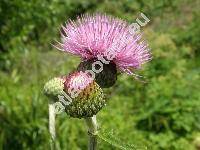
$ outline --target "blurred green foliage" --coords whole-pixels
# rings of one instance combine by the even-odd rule
[[[47,106],[48,100],[42,93],[43,86],[46,81],[51,78],[60,75],[64,75],[74,70],[79,62],[79,59],[58,51],[49,44],[54,40],[59,39],[59,29],[62,24],[69,19],[74,19],[78,15],[85,13],[101,12],[110,14],[114,16],[122,18],[133,23],[140,12],[144,12],[151,20],[149,24],[142,29],[146,38],[149,42],[154,58],[142,71],[136,72],[146,77],[147,83],[140,82],[129,76],[125,75],[120,75],[117,84],[112,88],[105,91],[110,99],[108,106],[97,115],[104,135],[104,140],[99,139],[99,149],[117,149],[113,145],[119,146],[128,143],[134,145],[136,149],[147,145],[148,149],[159,150],[194,150],[199,148],[200,144],[200,99],[200,61],[199,57],[200,41],[200,31],[199,0],[162,0],[158,1],[152,0],[46,0],[41,1],[37,0],[0,0],[0,48],[0,149],[10,150],[15,149],[49,149],[48,118],[48,110]],[[83,120],[69,118],[65,113],[57,117],[57,139],[56,143],[57,149],[87,149],[87,135]]]

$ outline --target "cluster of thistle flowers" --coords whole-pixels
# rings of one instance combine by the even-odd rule
[[[134,75],[134,69],[141,69],[141,65],[147,62],[152,58],[147,43],[142,39],[142,35],[139,31],[141,26],[145,26],[150,21],[142,12],[143,22],[137,18],[137,23],[133,23],[130,25],[126,22],[113,17],[100,14],[82,16],[81,18],[77,18],[77,22],[70,21],[64,26],[62,26],[61,41],[55,47],[61,50],[83,58],[77,69],[67,76],[55,78],[46,83],[44,89],[46,94],[56,100],[59,99],[59,101],[55,102],[56,113],[60,114],[63,110],[72,117],[80,118],[87,117],[91,117],[99,112],[105,105],[107,101],[104,96],[102,88],[108,88],[113,86],[117,79],[117,71],[125,72],[130,75]]]

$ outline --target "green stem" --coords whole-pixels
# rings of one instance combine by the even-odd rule
[[[98,133],[97,128],[98,128],[97,125],[96,115],[95,115],[92,117],[85,118],[86,123],[88,128],[88,135],[89,137],[88,150],[96,150],[97,148],[97,131]]]

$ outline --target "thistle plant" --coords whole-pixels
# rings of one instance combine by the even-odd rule
[[[72,117],[78,118],[82,118],[91,117],[95,115],[100,111],[103,106],[105,106],[106,102],[103,92],[99,85],[88,75],[81,71],[79,72],[75,72],[69,75],[66,79],[64,85],[64,91],[72,97],[74,97],[72,101],[69,105],[66,106],[65,110],[68,115]],[[72,90],[74,91],[76,92],[72,92]]]
[[[50,100],[49,110],[50,118],[50,126],[54,126],[54,120],[55,116],[54,109],[52,104],[59,100],[57,96],[63,95],[68,95],[63,98],[70,97],[70,100],[66,100],[66,104],[64,105],[65,111],[70,117],[77,118],[84,118],[88,127],[89,141],[89,149],[93,150],[96,149],[98,131],[96,117],[97,113],[105,106],[107,101],[104,96],[102,88],[108,88],[113,86],[117,79],[118,72],[123,72],[129,75],[134,75],[134,71],[141,68],[144,63],[148,62],[151,58],[151,56],[148,45],[142,38],[142,33],[130,32],[130,27],[128,23],[117,18],[100,14],[95,14],[93,15],[84,15],[77,18],[77,21],[70,21],[62,26],[61,37],[61,41],[54,45],[56,48],[62,51],[67,52],[80,57],[81,61],[77,68],[77,70],[64,77],[54,78],[45,84],[44,91],[49,98],[54,100]],[[50,128],[50,132],[55,139],[55,128]]]
[[[116,68],[120,71],[128,74],[133,75],[135,69],[140,69],[142,65],[150,60],[151,56],[148,45],[142,38],[142,33],[133,32],[131,26],[126,22],[120,19],[109,16],[98,14],[94,15],[84,15],[77,18],[77,21],[70,21],[64,26],[62,26],[61,38],[61,42],[55,45],[59,50],[73,54],[78,56],[83,60],[80,64],[78,69],[82,70],[86,69],[91,68],[92,63],[98,60],[107,65],[107,69],[103,69],[101,73],[99,73],[97,78],[94,78],[100,86],[101,86],[103,78],[105,87],[109,87],[113,86],[113,84],[109,84],[109,86],[105,83],[110,82],[110,75],[116,80]]]
[[[49,98],[49,130],[52,138],[54,141],[56,136],[55,131],[55,109],[54,104],[57,100],[57,96],[61,94],[62,94],[62,92],[64,88],[64,80],[62,78],[58,77],[57,77],[55,78],[54,78],[47,82],[44,86],[44,91],[45,95]]]

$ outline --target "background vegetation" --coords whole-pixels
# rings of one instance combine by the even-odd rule
[[[143,83],[127,75],[120,75],[117,84],[112,88],[105,91],[110,99],[109,104],[98,115],[98,119],[100,123],[103,139],[99,139],[99,149],[105,150],[110,149],[118,149],[114,145],[119,146],[120,145],[128,149],[128,143],[134,145],[136,149],[143,149],[146,145],[148,149],[157,150],[191,150],[200,149],[200,53],[200,12],[199,14],[200,4],[198,0],[127,0],[28,0],[1,0],[0,3],[0,149],[9,150],[35,149],[40,150],[49,149],[48,116],[47,98],[43,95],[42,91],[44,83],[53,77],[66,74],[75,69],[79,61],[79,59],[58,51],[49,44],[59,38],[59,29],[61,25],[70,18],[73,19],[78,15],[85,13],[100,12],[107,13],[124,19],[133,23],[141,12],[145,13],[151,20],[149,24],[142,29],[151,47],[154,58],[144,69],[138,73],[144,76],[147,83]],[[75,150],[87,148],[87,135],[83,120],[69,118],[65,113],[57,117],[57,149],[70,149]]]

